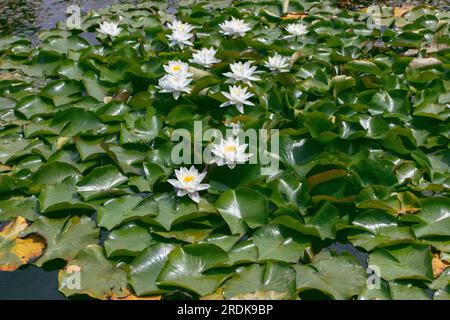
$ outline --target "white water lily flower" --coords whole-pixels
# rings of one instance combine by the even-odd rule
[[[203,48],[203,49],[193,54],[193,59],[190,59],[189,61],[203,66],[209,69],[212,65],[221,61],[220,59],[215,58],[215,53],[216,55],[217,50],[213,48],[207,49],[208,48]]]
[[[105,21],[101,23],[100,22],[99,27],[100,27],[97,31],[110,36],[118,36],[122,30],[122,28],[118,27],[118,23],[114,22],[111,22]]]
[[[272,57],[268,57],[268,61],[265,62],[265,66],[275,73],[282,72],[289,72],[289,59],[288,57],[284,57],[278,54],[276,54]]]
[[[229,93],[227,92],[223,92],[222,90],[222,94],[230,101],[225,102],[218,107],[225,107],[231,105],[236,105],[237,110],[241,113],[244,113],[244,105],[255,105],[251,102],[247,100],[255,94],[249,93],[248,94],[247,89],[246,87],[242,88],[239,86],[233,86],[229,88]]]
[[[191,41],[192,37],[193,39],[193,34],[183,30],[179,29],[172,31],[172,34],[167,35],[167,38],[171,41],[168,46],[173,46],[177,45],[182,49],[186,46],[193,46],[193,44]]]
[[[305,25],[296,23],[291,23],[287,25],[286,30],[289,33],[294,36],[301,36],[307,33],[308,32],[308,28]]]
[[[222,30],[220,32],[225,35],[230,36],[236,37],[240,36],[244,36],[246,32],[250,31],[251,29],[250,25],[243,20],[232,17],[232,19],[219,24],[219,26]]]
[[[213,145],[212,151],[216,156],[214,162],[219,166],[228,165],[229,168],[232,169],[239,163],[245,163],[253,154],[246,154],[245,151],[248,146],[247,144],[239,144],[239,138],[230,137],[226,140],[221,138],[220,142]]]
[[[191,75],[193,74],[188,72],[189,68],[189,65],[179,60],[176,61],[174,60],[170,61],[169,61],[167,65],[164,65],[164,70],[169,74],[171,74],[175,76],[189,77],[193,76]]]
[[[178,20],[174,20],[172,23],[168,23],[167,25],[169,29],[170,29],[173,31],[179,31],[188,32],[192,31],[195,27],[192,25],[188,23],[184,23]]]
[[[181,197],[187,195],[195,202],[199,204],[200,198],[198,191],[209,189],[210,185],[208,184],[201,183],[205,177],[207,173],[206,171],[199,174],[197,169],[193,165],[189,170],[183,166],[180,170],[175,169],[175,174],[177,179],[168,179],[167,182],[174,186],[177,192],[177,196]]]
[[[172,93],[175,100],[177,100],[182,92],[190,93],[190,89],[188,86],[193,79],[187,77],[183,75],[179,75],[167,74],[159,80],[157,88],[159,89],[161,93]]]
[[[252,87],[251,81],[257,81],[262,80],[258,77],[252,74],[259,72],[256,70],[256,66],[252,66],[250,61],[244,63],[240,62],[232,64],[230,64],[230,68],[232,72],[223,73],[223,75],[230,78],[225,82],[230,83],[234,83],[240,81]]]
[[[237,135],[238,135],[241,129],[241,123],[239,122],[229,122],[225,124],[228,127],[232,129],[232,134],[236,136]]]

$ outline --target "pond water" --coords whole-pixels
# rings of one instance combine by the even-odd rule
[[[49,29],[55,27],[55,23],[61,20],[65,19],[67,7],[71,5],[78,5],[84,13],[90,10],[104,7],[109,5],[121,3],[136,3],[138,0],[1,0],[0,3],[0,32],[11,34],[22,35],[32,37],[41,29]]]

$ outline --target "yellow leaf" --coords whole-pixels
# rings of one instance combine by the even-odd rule
[[[288,13],[281,17],[284,20],[293,20],[300,19],[304,18],[308,16],[308,14],[303,12],[290,12],[292,13]]]
[[[13,271],[32,260],[41,256],[46,245],[45,240],[37,235],[32,234],[23,238],[19,238],[19,234],[29,226],[27,222],[23,217],[18,216],[15,221],[6,225],[0,233],[0,271]]]
[[[68,137],[60,137],[57,139],[56,148],[57,150],[61,149],[63,146],[67,144],[68,141],[69,143],[70,138]]]
[[[0,172],[4,172],[11,171],[12,168],[10,166],[2,165],[0,163]]]
[[[434,254],[433,257],[432,261],[432,265],[433,273],[435,278],[439,277],[439,275],[450,265],[446,262],[444,262],[440,259],[440,255],[438,254]]]
[[[415,8],[415,6],[411,5],[404,5],[400,7],[395,7],[394,10],[394,17],[400,17],[402,16],[407,12]]]

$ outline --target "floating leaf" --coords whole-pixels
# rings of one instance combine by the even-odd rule
[[[410,279],[429,280],[433,279],[432,266],[432,255],[429,247],[425,245],[403,245],[382,249],[377,249],[369,255],[368,265],[373,265],[380,268],[381,277],[386,280]]]
[[[271,300],[292,299],[295,294],[295,270],[286,263],[278,262],[270,262],[266,265],[262,266],[255,264],[248,267],[241,267],[236,270],[236,274],[224,284],[223,290],[223,294],[226,299],[233,300]]]
[[[107,166],[99,167],[94,169],[91,173],[87,175],[77,183],[77,191],[80,193],[84,200],[91,200],[100,197],[117,193],[114,187],[118,186],[124,182],[127,181],[127,177],[121,174],[115,166],[109,165]]]
[[[438,236],[449,236],[450,234],[449,230],[450,226],[450,199],[445,197],[434,197],[436,198],[426,199],[422,202],[422,211],[416,215],[421,221],[419,224],[413,225],[413,230],[417,237]]]
[[[102,247],[95,245],[89,245],[77,254],[75,258],[68,263],[64,269],[60,270],[58,275],[59,285],[59,290],[67,297],[79,294],[85,294],[97,299],[121,298],[130,295],[127,286],[127,272],[115,266],[114,263],[105,258]]]
[[[258,250],[258,257],[259,261],[270,260],[278,260],[293,263],[297,263],[304,251],[310,244],[307,239],[300,234],[279,225],[269,225],[257,229],[251,238],[255,244]]]
[[[159,275],[157,281],[157,286],[173,286],[187,289],[197,293],[202,296],[210,294],[215,291],[220,284],[230,275],[230,271],[220,270],[221,269],[210,270],[227,260],[227,255],[223,250],[216,246],[211,244],[197,244],[195,245],[187,245],[182,248],[175,248],[169,255],[166,264]]]
[[[128,195],[123,197],[109,200],[98,210],[98,224],[101,226],[110,230],[124,222],[128,221],[157,215],[158,211],[157,204],[150,198],[145,200],[139,196]]]
[[[330,296],[338,300],[349,299],[353,296],[358,295],[367,283],[367,276],[365,271],[354,257],[347,253],[339,255],[331,255],[328,253],[324,253],[315,257],[311,265],[298,265],[294,266],[297,273],[296,283],[297,289],[300,292],[313,289],[321,291],[325,294]]]
[[[245,232],[244,221],[249,227],[254,228],[263,225],[267,222],[267,206],[265,198],[258,192],[248,189],[240,189],[236,190],[227,190],[220,196],[215,205],[222,216],[229,226],[233,234]]]
[[[46,262],[56,259],[70,260],[74,258],[79,251],[89,245],[96,244],[99,232],[96,227],[95,222],[86,216],[79,217],[75,216],[69,219],[50,219],[44,216],[41,216],[34,221],[32,225],[23,232],[22,235],[37,234],[44,238],[47,245],[44,254],[38,260],[33,263],[40,267]]]
[[[20,216],[18,216],[15,221],[8,223],[0,232],[0,271],[13,271],[32,260],[41,256],[46,245],[44,240],[36,235],[32,235],[21,237],[21,233],[28,228],[28,224],[25,219]]]
[[[105,240],[104,245],[106,254],[108,257],[121,256],[136,256],[144,250],[152,243],[152,239],[149,230],[139,226],[135,223],[131,222],[108,234],[107,238]]]
[[[6,200],[0,200],[0,221],[6,221],[15,220],[19,216],[20,216],[27,220],[32,221],[37,217],[38,208],[37,205],[37,201],[34,196],[26,198],[21,196],[19,197],[13,197]]]
[[[174,248],[172,244],[156,243],[151,245],[140,255],[134,259],[130,265],[129,281],[137,295],[144,295],[165,292],[156,285],[156,279],[166,263],[169,254]]]

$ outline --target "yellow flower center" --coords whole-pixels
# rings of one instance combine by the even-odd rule
[[[224,150],[227,152],[232,152],[236,151],[236,147],[233,145],[227,145],[229,146],[225,146]]]
[[[194,180],[194,176],[190,175],[186,175],[188,176],[185,176],[181,179],[183,179],[183,182],[187,183],[192,181]]]
[[[172,67],[172,71],[173,71],[175,72],[180,71],[181,67],[178,65],[176,65]]]

